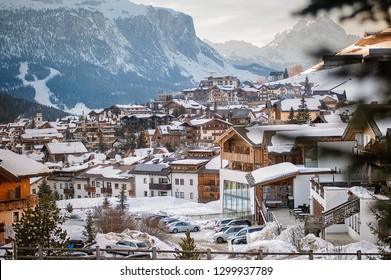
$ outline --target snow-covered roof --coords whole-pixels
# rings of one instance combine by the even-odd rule
[[[221,161],[221,157],[220,155],[213,158],[205,165],[205,169],[212,170],[218,170],[227,166],[228,166],[228,160],[222,160],[222,163]]]
[[[300,108],[299,107],[302,103],[301,99],[285,99],[281,101],[281,110],[284,111],[290,111],[291,107],[296,111]],[[319,99],[315,98],[305,98],[305,102],[307,106],[308,110],[313,111],[317,111],[321,105]]]
[[[46,129],[25,129],[24,133],[20,136],[24,139],[44,138],[61,138],[63,137],[62,133],[60,133],[54,128],[48,128]]]
[[[204,108],[205,110],[205,106],[200,105],[198,102],[191,100],[173,99],[171,100],[176,103],[181,106],[182,106],[187,109],[199,109]]]
[[[204,163],[208,161],[206,158],[206,160],[204,159],[182,159],[184,160],[180,160],[172,161],[171,164],[180,165],[198,165]]]
[[[68,154],[83,153],[87,153],[88,151],[87,149],[82,142],[64,142],[62,143],[50,143],[46,144],[49,151],[53,154]]]
[[[289,162],[285,162],[277,164],[257,169],[251,172],[246,176],[248,180],[250,185],[260,184],[284,178],[301,174],[312,174],[319,173],[332,172],[331,168],[309,168],[305,167],[297,166]]]
[[[21,177],[28,176],[37,176],[40,174],[45,174],[50,172],[48,167],[43,164],[31,159],[8,150],[4,150],[0,149],[0,169],[2,168],[14,175]]]
[[[86,170],[86,174],[93,175],[100,175],[106,178],[121,179],[128,179],[132,177],[134,176],[130,174],[129,174],[127,170],[123,170],[115,168],[116,167],[112,165],[108,166],[103,166],[99,165],[99,166],[93,168],[87,171]]]
[[[298,167],[293,164],[288,162],[283,162],[285,163],[281,163],[261,168],[255,170],[250,173],[254,181],[250,183],[250,185],[259,184],[270,181],[275,180],[279,178],[297,174],[299,169]]]

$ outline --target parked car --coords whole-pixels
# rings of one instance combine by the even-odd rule
[[[225,219],[221,219],[216,221],[215,224],[215,232],[217,232],[221,231],[222,228],[225,227],[226,224],[233,220],[232,218],[229,218]]]
[[[227,242],[229,242],[232,244],[247,244],[247,234],[250,233],[258,231],[260,231],[266,226],[264,225],[259,225],[257,226],[249,226],[244,228],[238,232],[236,234],[229,237],[228,236]]]
[[[164,218],[159,221],[159,227],[163,228],[164,226],[176,221],[180,221],[179,220],[175,218],[170,217],[168,218]]]
[[[221,232],[215,233],[213,236],[215,242],[220,243],[226,242],[229,236],[231,236],[235,234],[245,227],[248,227],[245,225],[240,225],[236,226],[233,226],[229,227],[225,230]]]
[[[229,226],[243,225],[250,226],[252,225],[251,221],[250,221],[246,219],[235,219],[231,221],[224,226],[231,227]]]
[[[117,254],[128,255],[146,256],[150,256],[150,252],[142,252],[148,250],[149,250],[149,246],[143,241],[135,240],[122,240],[115,243],[106,245],[106,252]],[[120,251],[113,251],[115,250],[122,250]]]
[[[84,248],[85,246],[85,244],[83,240],[79,239],[70,239],[69,241],[68,239],[67,246],[69,248]]]
[[[79,215],[75,214],[68,214],[70,215],[66,215],[66,218],[70,220],[77,221],[84,221]]]
[[[196,224],[194,224],[184,221],[176,221],[166,225],[163,229],[168,232],[172,233],[185,232],[188,230],[195,232],[196,232],[200,230],[200,226]]]

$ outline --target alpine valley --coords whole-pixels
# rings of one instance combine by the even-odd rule
[[[180,91],[187,87],[194,87],[201,80],[213,73],[217,75],[234,75],[243,80],[256,80],[259,74],[245,67],[236,68],[226,60],[213,48],[197,37],[192,18],[185,14],[168,9],[134,4],[125,0],[3,0],[0,4],[0,90],[16,97],[35,101],[41,104],[65,110],[86,104],[90,108],[99,108],[115,104],[140,103],[153,99],[158,92]],[[271,67],[277,66],[268,60],[265,64],[258,60],[253,62]],[[330,35],[322,32],[326,38]],[[272,49],[268,50],[271,58]]]

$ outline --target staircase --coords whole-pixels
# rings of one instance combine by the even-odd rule
[[[308,216],[305,222],[304,227],[305,234],[313,233],[318,236],[321,231],[330,226],[342,222],[347,218],[359,212],[360,210],[360,199],[356,197],[351,200],[343,203],[327,211],[320,216]]]

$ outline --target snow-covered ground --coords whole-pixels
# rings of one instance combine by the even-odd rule
[[[312,250],[316,253],[342,253],[344,252],[355,253],[359,250],[363,253],[375,253],[379,252],[379,247],[375,244],[364,241],[354,243],[342,246],[336,246],[311,234],[299,239],[298,238],[297,232],[302,230],[296,225],[288,226],[284,231],[279,234],[276,225],[272,223],[268,224],[263,231],[252,233],[250,237],[252,242],[246,245],[236,245],[232,246],[226,243],[216,244],[213,240],[214,228],[213,230],[214,219],[206,219],[194,218],[201,215],[214,214],[220,213],[220,201],[204,204],[196,203],[173,197],[152,197],[150,198],[130,198],[127,200],[129,213],[141,216],[152,214],[162,214],[171,216],[196,223],[201,226],[201,231],[190,234],[194,238],[198,249],[201,251],[207,250],[225,252],[229,251],[242,252],[257,252],[261,249],[265,252],[285,253],[288,252],[295,253],[301,250]],[[105,234],[99,233],[96,238],[97,244],[101,248],[105,248],[107,244],[123,239],[136,239],[143,240],[148,244],[157,248],[157,250],[172,250],[179,248],[178,243],[185,235],[184,233],[174,234],[169,234],[162,240],[155,236],[151,236],[146,233],[133,230],[126,230],[121,233],[109,233]],[[72,204],[74,209],[72,213],[80,215],[84,220],[88,211],[102,204],[104,198],[92,198],[90,199],[79,199],[58,201],[58,205],[65,214],[65,209],[67,204]],[[84,229],[84,222],[67,220],[63,227],[71,238],[82,238],[82,233]],[[356,256],[315,256],[316,259],[356,259]],[[274,256],[268,256],[264,259],[308,259],[308,255],[298,256],[300,257]],[[219,259],[234,258],[227,255],[213,255],[213,259]],[[113,206],[117,203],[118,198],[110,198],[109,201]],[[245,259],[238,254],[235,258]],[[158,257],[164,257],[160,253]],[[367,259],[364,255],[362,259]]]

